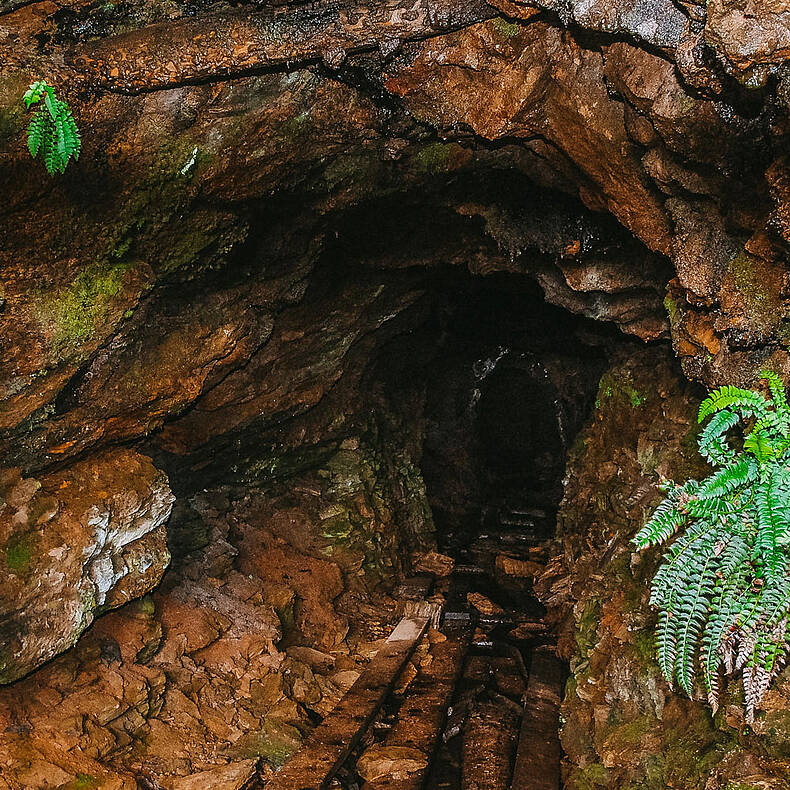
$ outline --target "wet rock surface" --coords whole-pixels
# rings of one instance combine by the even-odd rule
[[[356,679],[394,616],[394,603],[384,595],[367,593],[363,568],[386,562],[382,554],[371,556],[365,543],[338,546],[325,520],[308,515],[316,506],[321,479],[303,479],[302,508],[289,491],[290,508],[260,491],[215,490],[201,495],[190,504],[205,528],[204,548],[177,555],[176,566],[153,594],[99,619],[77,647],[15,684],[0,689],[0,770],[0,777],[11,787],[54,787],[83,774],[100,786],[134,788],[144,779],[175,790],[212,780],[214,787],[230,788],[243,773],[245,782],[267,766],[277,768],[297,748],[317,717],[326,715]],[[369,535],[386,536],[385,525],[376,519],[364,481],[354,476],[353,471],[341,475],[343,494],[334,504],[338,514],[367,513]]]
[[[704,702],[673,693],[663,679],[654,657],[654,620],[647,603],[648,587],[660,553],[656,551],[642,557],[633,554],[629,541],[661,495],[656,486],[660,476],[680,481],[703,473],[696,450],[698,391],[680,376],[675,360],[665,351],[652,348],[620,360],[602,377],[595,414],[590,425],[581,433],[570,456],[568,482],[558,516],[559,544],[535,587],[560,635],[559,649],[569,661],[571,671],[562,708],[561,740],[564,752],[564,783],[569,788],[640,786],[650,788],[786,787],[787,765],[785,755],[767,744],[766,732],[784,743],[787,736],[774,711],[752,729],[745,728],[739,702],[743,692],[739,685],[731,682],[723,709],[713,718]],[[787,681],[783,676],[775,693],[778,705]]]
[[[0,513],[0,541],[4,566],[0,578],[0,619],[2,634],[0,681],[8,684],[73,645],[97,614],[122,605],[156,587],[169,561],[165,527],[174,499],[164,473],[154,468],[149,459],[132,451],[114,451],[74,465],[65,473],[23,478],[17,470],[3,471]]]
[[[387,587],[413,554],[434,549],[432,506],[440,528],[463,530],[488,496],[494,518],[522,519],[514,488],[543,486],[550,505],[562,495],[556,462],[587,415],[585,405],[617,342],[581,323],[565,334],[556,315],[507,296],[516,280],[537,283],[549,303],[644,341],[670,340],[682,371],[673,370],[666,347],[628,348],[600,382],[596,417],[573,449],[560,514],[563,549],[542,584],[572,670],[563,731],[568,787],[784,787],[788,690],[779,683],[753,733],[740,733],[735,704],[711,723],[703,707],[668,694],[648,656],[647,560],[632,568],[625,546],[652,502],[658,472],[681,478],[693,468],[693,389],[685,382],[748,384],[764,366],[789,374],[787,245],[790,239],[788,159],[788,13],[780,2],[553,2],[322,4],[91,3],[0,0],[0,454],[0,556],[0,680],[17,682],[0,690],[0,782],[14,788],[238,786],[284,759],[352,681],[378,634],[360,631],[360,620],[377,627],[391,616]],[[85,142],[80,162],[53,180],[27,155],[21,95],[37,77],[47,77],[73,108]],[[518,314],[531,332],[584,353],[536,358],[532,346],[501,360],[497,342],[442,345],[451,312],[488,339],[485,311],[462,314],[440,297],[469,301],[500,277],[513,277],[488,304],[488,312]],[[528,481],[507,471],[523,463],[530,409],[502,420],[508,398],[528,389],[559,402],[568,437],[535,430],[551,449]],[[477,386],[492,441],[481,464],[468,406]],[[496,572],[516,584],[539,570],[505,555]],[[104,616],[67,652],[97,614],[133,601]],[[441,378],[441,398],[425,394]]]

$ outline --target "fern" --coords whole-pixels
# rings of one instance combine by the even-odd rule
[[[770,413],[770,402],[760,393],[728,385],[716,389],[703,401],[700,407],[698,417],[700,423],[711,414],[726,409],[740,413],[744,417],[755,417],[761,420]]]
[[[668,486],[667,495],[632,541],[639,550],[675,539],[653,579],[650,602],[659,611],[656,635],[658,663],[670,686],[676,681],[689,696],[693,695],[695,674],[699,668],[711,707],[718,708],[721,676],[742,672],[747,720],[751,722],[768,687],[788,658],[787,623],[790,616],[790,408],[782,381],[775,373],[763,372],[770,396],[729,385],[713,391],[700,405],[699,422],[709,421],[699,437],[699,452],[716,468],[707,479]],[[731,435],[737,428],[741,431],[740,447]]]
[[[651,518],[640,531],[634,539],[639,549],[662,543],[679,529],[687,519],[682,509],[690,493],[697,487],[696,480],[681,486],[674,486],[670,491],[665,499],[656,509]]]
[[[81,149],[81,139],[76,123],[67,103],[57,98],[54,89],[42,80],[32,84],[23,97],[26,109],[43,101],[43,105],[37,108],[28,127],[28,148],[34,159],[40,155],[48,172],[53,175],[57,172],[64,172],[70,158],[78,159]]]
[[[699,451],[710,463],[722,465],[734,459],[735,453],[726,441],[725,434],[738,423],[740,419],[739,415],[726,409],[722,410],[716,414],[703,431],[699,438]]]

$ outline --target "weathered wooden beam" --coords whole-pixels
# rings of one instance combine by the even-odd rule
[[[371,723],[427,628],[427,618],[403,618],[362,674],[333,710],[313,732],[300,749],[266,785],[266,790],[322,790],[343,764]]]
[[[518,704],[501,695],[484,695],[472,707],[462,732],[462,787],[466,790],[507,790],[510,786],[512,761],[518,739],[519,709]]]
[[[561,751],[559,739],[559,714],[562,690],[563,671],[561,663],[550,646],[539,646],[533,652],[519,742],[512,783],[512,790],[558,790],[560,785],[560,767]]]
[[[339,66],[348,54],[377,48],[386,53],[395,50],[402,42],[427,38],[462,28],[497,15],[498,11],[482,0],[369,0],[359,4],[319,3],[300,9],[287,9],[281,12],[244,10],[203,15],[195,18],[158,23],[112,37],[81,44],[66,55],[67,63],[93,83],[97,83],[108,89],[131,93],[242,75],[260,70],[322,60],[333,67]]]
[[[427,668],[421,668],[417,677],[409,687],[409,692],[401,707],[395,724],[385,740],[385,746],[402,747],[416,750],[425,756],[427,764],[431,761],[444,725],[454,689],[457,683],[471,639],[471,624],[466,624],[457,629],[446,641],[431,646],[432,661]],[[423,787],[428,766],[425,770],[413,772],[402,778],[385,777],[365,784],[362,790],[419,790]]]

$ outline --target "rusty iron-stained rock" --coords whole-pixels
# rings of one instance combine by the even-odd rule
[[[2,638],[0,657],[0,683],[10,683],[73,645],[99,612],[122,605],[156,587],[170,559],[164,527],[174,500],[165,474],[154,467],[148,458],[128,450],[119,450],[78,463],[66,471],[39,478],[22,478],[16,469],[2,473],[4,505],[0,514],[0,543],[3,561],[0,565],[0,631]]]
[[[87,77],[93,76],[105,87],[132,92],[244,74],[257,69],[288,66],[319,60],[336,69],[348,54],[379,47],[386,49],[390,44],[435,36],[493,16],[497,13],[483,0],[475,0],[460,7],[449,0],[387,0],[387,2],[348,6],[332,3],[314,10],[285,10],[281,13],[228,13],[150,26],[93,44],[83,45],[70,53],[67,60]]]

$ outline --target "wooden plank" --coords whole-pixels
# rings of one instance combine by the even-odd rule
[[[325,787],[350,754],[368,728],[427,628],[427,618],[403,618],[362,674],[334,709],[314,731],[298,751],[266,785],[266,790],[320,790]]]
[[[466,790],[508,790],[511,781],[513,760],[517,748],[521,715],[520,706],[506,697],[488,692],[482,694],[472,705],[462,732],[461,786]]]
[[[511,790],[559,790],[561,749],[559,739],[559,713],[562,689],[563,667],[552,648],[542,645],[533,651],[524,712]]]
[[[420,672],[409,688],[409,692],[401,707],[395,724],[385,740],[384,746],[403,747],[416,750],[424,756],[427,764],[424,770],[411,773],[399,779],[385,777],[365,784],[362,790],[418,790],[422,787],[444,725],[453,693],[462,669],[465,656],[471,640],[471,624],[455,630],[453,637],[431,646],[432,662]]]

